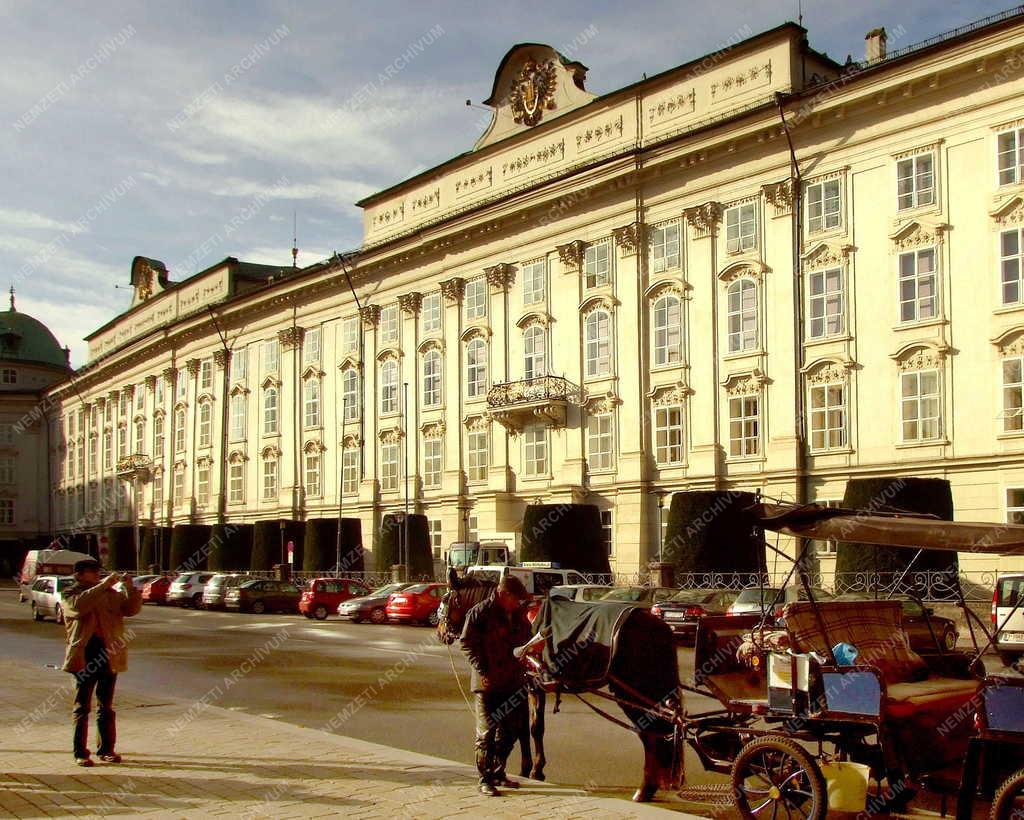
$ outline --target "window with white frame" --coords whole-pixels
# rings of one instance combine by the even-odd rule
[[[15,467],[16,461],[14,457],[10,456],[0,457],[0,484],[8,485],[15,483]]]
[[[901,322],[912,322],[935,318],[938,314],[938,276],[936,266],[936,251],[934,247],[927,247],[904,252],[899,255],[899,284],[900,318]]]
[[[321,353],[321,330],[318,326],[317,328],[306,329],[303,339],[303,361],[307,364],[315,363],[320,361]]]
[[[152,485],[152,493],[153,515],[159,517],[163,515],[164,495],[163,473],[156,473],[153,478]]]
[[[1000,267],[1001,297],[1003,305],[1018,304],[1022,301],[1022,276],[1024,276],[1024,227],[1000,231]]]
[[[521,273],[523,285],[523,306],[533,305],[544,302],[546,295],[547,261],[543,259],[524,264],[521,269]]]
[[[726,235],[726,248],[728,253],[737,253],[754,249],[757,244],[757,224],[755,203],[751,202],[728,208],[725,213]]]
[[[600,515],[602,542],[607,556],[611,558],[614,554],[614,539],[613,516],[613,511],[609,509],[600,511]]]
[[[523,341],[524,347],[524,378],[528,380],[538,378],[547,374],[546,357],[546,334],[544,328],[538,325],[531,325],[524,333]]]
[[[246,433],[247,402],[246,397],[243,393],[238,393],[230,398],[230,434],[231,440],[236,441],[244,440]]]
[[[247,379],[248,363],[248,350],[243,347],[233,352],[231,358],[231,373],[233,382],[243,382]]]
[[[913,442],[935,440],[941,436],[941,396],[940,375],[937,369],[903,372],[900,376],[902,438],[903,442]]]
[[[393,359],[387,359],[381,366],[380,374],[381,378],[380,393],[380,411],[382,415],[390,415],[398,412],[398,391],[399,369],[398,362]]]
[[[614,465],[613,432],[613,417],[611,413],[601,413],[588,415],[587,432],[588,467],[591,472],[611,469]]]
[[[735,458],[754,457],[760,455],[760,397],[755,395],[733,397],[729,398],[729,415],[730,457]]]
[[[173,483],[173,488],[174,502],[175,506],[180,506],[184,504],[185,500],[185,474],[183,466],[177,466],[174,472]]]
[[[1012,524],[1024,524],[1024,488],[1008,488],[1006,491],[1006,522]]]
[[[683,463],[683,410],[680,404],[655,407],[655,455],[657,464],[662,466]]]
[[[835,229],[841,226],[841,181],[837,178],[822,181],[808,185],[806,190],[807,206],[808,232],[815,233]]]
[[[155,392],[154,400],[157,408],[163,408],[166,396],[166,380],[161,376],[156,377],[154,392]]]
[[[845,317],[843,277],[841,268],[832,268],[824,270],[812,271],[808,274],[808,285],[809,317],[808,330],[811,338],[822,338],[842,334],[844,330],[844,321]]]
[[[208,505],[210,498],[210,467],[206,465],[198,467],[196,485],[196,498],[198,506],[205,507]]]
[[[1024,382],[1024,366],[1022,357],[1016,356],[1002,359],[1003,432],[1021,432],[1024,428]]]
[[[442,400],[442,358],[440,352],[435,349],[430,349],[423,355],[422,364],[422,398],[423,406],[429,408],[440,407]]]
[[[201,392],[208,392],[212,391],[213,385],[213,362],[209,360],[201,362],[200,369],[200,388]]]
[[[278,397],[279,396],[277,388],[272,386],[265,389],[264,393],[263,410],[263,435],[277,435],[279,428]]]
[[[229,464],[229,503],[242,503],[244,500],[244,463],[240,461],[236,461]]]
[[[359,346],[359,317],[351,317],[345,319],[342,324],[342,352],[348,354],[358,352]]]
[[[186,448],[186,438],[187,434],[186,425],[186,414],[184,409],[179,408],[175,413],[174,419],[175,429],[174,433],[175,445],[175,453],[183,453]]]
[[[523,463],[524,475],[528,477],[541,477],[548,474],[548,462],[547,429],[542,425],[530,425],[524,429],[522,439]]]
[[[469,399],[485,397],[487,390],[487,344],[482,338],[474,338],[466,346],[466,394]]]
[[[383,344],[394,344],[399,341],[400,333],[400,313],[398,305],[389,305],[382,308],[380,312],[380,319],[379,323],[380,331],[380,339]]]
[[[91,474],[96,472],[98,467],[98,439],[97,435],[94,431],[89,438],[89,470]]]
[[[587,314],[584,321],[585,361],[585,376],[593,378],[611,374],[611,350],[610,315],[607,310],[597,309]]]
[[[583,268],[586,287],[590,289],[611,283],[611,243],[607,240],[587,246],[584,253]]]
[[[118,457],[122,458],[128,455],[128,430],[126,422],[120,422],[118,429]]]
[[[276,500],[278,496],[278,461],[276,456],[267,456],[262,463],[262,498],[266,501]]]
[[[188,391],[188,372],[186,368],[182,368],[177,371],[175,382],[176,394],[176,400],[181,401],[186,399]]]
[[[1024,180],[1024,140],[1024,129],[1018,128],[1000,133],[997,137],[998,182],[1000,186],[1015,184]]]
[[[383,443],[381,446],[381,461],[380,478],[381,490],[386,491],[393,491],[397,489],[398,483],[399,445],[396,443]]]
[[[103,457],[104,470],[110,470],[113,465],[113,439],[111,431],[108,430],[103,433],[103,448],[104,452]]]
[[[86,455],[85,444],[84,442],[79,442],[77,453],[78,459],[78,473],[80,477],[85,478]]]
[[[467,322],[486,317],[487,313],[487,291],[488,285],[486,279],[477,279],[466,282],[464,292],[464,304],[465,318]]]
[[[306,452],[304,462],[305,473],[304,478],[305,495],[308,497],[319,497],[321,494],[321,459],[320,452]]]
[[[440,519],[428,519],[428,525],[433,555],[434,559],[440,559],[442,556],[443,543],[442,522]]]
[[[15,521],[15,501],[12,499],[0,499],[0,525],[13,525]]]
[[[321,426],[321,382],[319,377],[310,377],[305,381],[304,388],[304,427],[308,429]]]
[[[346,448],[343,453],[342,470],[342,474],[343,492],[347,495],[351,495],[358,492],[360,466],[359,459],[359,451],[355,448]]]
[[[728,352],[732,353],[758,349],[758,286],[752,279],[743,277],[733,282],[729,287],[727,293]]]
[[[652,227],[649,234],[649,256],[652,273],[658,273],[679,267],[680,263],[680,227],[678,223],[674,222]]]
[[[353,368],[348,368],[343,372],[342,379],[342,391],[343,417],[346,422],[358,420],[359,416],[359,377],[357,371]]]
[[[654,360],[655,366],[665,366],[679,364],[682,359],[682,323],[681,300],[675,294],[670,293],[660,296],[653,304],[653,326]]]
[[[199,408],[198,433],[197,432],[198,446],[202,448],[210,447],[212,440],[212,406],[207,402],[203,402]]]
[[[479,531],[478,516],[473,515],[468,517],[466,539],[469,542],[475,542],[479,541]]]
[[[163,456],[165,439],[165,416],[161,413],[154,416],[153,425],[153,454],[155,458],[159,458]]]
[[[833,539],[813,539],[813,550],[815,554],[834,557],[837,553],[837,548],[838,542]],[[842,507],[842,500],[830,499],[817,499],[813,502],[821,507],[830,508],[838,508]]]
[[[432,488],[440,486],[442,470],[442,440],[437,438],[431,438],[423,440],[423,482],[425,487]]]
[[[845,382],[828,384],[812,385],[809,391],[809,405],[811,449],[817,451],[823,451],[846,448],[847,444],[847,394]]]
[[[12,368],[2,368],[0,371],[0,384],[5,385],[13,385],[17,384],[17,371]]]
[[[928,152],[897,160],[897,185],[898,209],[903,210],[935,204],[934,153]]]
[[[467,477],[469,481],[486,481],[489,462],[488,436],[486,431],[470,431],[467,436]]]
[[[440,293],[431,293],[423,296],[421,303],[421,325],[423,332],[427,333],[436,332],[441,330],[442,313],[441,298]]]
[[[263,372],[266,374],[273,374],[278,372],[279,368],[279,343],[275,340],[264,342],[263,349]]]
[[[145,422],[141,419],[137,419],[134,424],[134,453],[141,454],[145,452]]]
[[[135,411],[138,412],[144,411],[145,407],[145,394],[146,392],[145,385],[140,383],[141,384],[136,385],[134,393],[134,399]]]

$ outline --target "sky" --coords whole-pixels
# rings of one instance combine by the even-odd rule
[[[589,67],[587,90],[600,95],[798,17],[797,0],[719,0],[583,0],[500,2],[349,2],[342,0],[141,3],[95,1],[54,4],[0,0],[4,25],[0,33],[0,285],[16,287],[18,308],[47,323],[80,366],[88,355],[83,337],[130,306],[129,269],[136,254],[162,260],[177,281],[230,256],[251,262],[290,265],[294,222],[297,228],[300,266],[360,245],[363,226],[357,200],[470,149],[489,121],[488,111],[465,106],[488,98],[498,62],[518,42],[546,42]],[[899,48],[1009,7],[1006,0],[859,0],[802,0],[811,45],[837,59],[863,59],[865,32],[879,26],[901,33],[888,47]]]

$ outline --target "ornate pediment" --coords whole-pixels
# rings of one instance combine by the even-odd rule
[[[989,212],[995,223],[1000,227],[1024,225],[1024,198],[1018,195],[1014,195],[1005,199],[993,209]]]
[[[423,423],[420,428],[421,434],[424,439],[443,439],[446,431],[446,423],[442,420]]]
[[[588,395],[585,401],[585,406],[589,414],[600,414],[613,412],[617,406],[621,405],[622,401],[614,391],[609,390],[602,393],[594,395]]]
[[[131,269],[131,285],[134,290],[133,307],[152,298],[165,290],[169,283],[168,272],[165,264],[158,260],[137,256],[133,261]]]
[[[941,244],[944,240],[944,234],[949,228],[948,224],[921,217],[912,219],[903,224],[890,234],[893,245],[892,252],[897,253],[921,247],[926,247]]]
[[[245,385],[241,384],[235,384],[229,392],[229,395],[233,397],[239,395],[243,396],[247,395],[250,391]]]
[[[492,333],[491,329],[485,325],[474,325],[465,329],[460,337],[461,341],[465,343],[470,341],[475,338],[483,338],[485,341],[491,337]]]
[[[727,284],[743,278],[749,278],[761,285],[763,279],[763,275],[770,270],[767,265],[758,260],[752,259],[748,260],[737,260],[721,270],[718,275],[719,280]]]
[[[897,362],[898,369],[902,371],[909,371],[941,368],[950,349],[948,345],[929,341],[918,341],[907,343],[889,357]]]
[[[596,310],[603,309],[611,312],[619,304],[618,300],[609,294],[596,294],[586,299],[580,304],[578,308],[580,315],[584,317]]]
[[[376,361],[383,362],[390,359],[399,360],[403,357],[403,353],[399,348],[393,347],[388,347],[379,352],[376,357]]]
[[[261,383],[260,387],[264,390],[272,388],[281,388],[282,382],[274,375],[267,375]]]
[[[316,364],[310,364],[302,372],[301,377],[303,380],[307,380],[315,378],[322,378],[325,374],[323,370]]]
[[[808,384],[817,385],[843,383],[847,380],[849,371],[854,365],[854,361],[834,358],[822,358],[814,361],[800,370],[804,373]]]
[[[990,340],[992,344],[996,346],[1001,356],[1015,356],[1024,355],[1024,326],[1018,325],[1003,332]]]
[[[303,452],[308,455],[317,455],[327,450],[326,446],[318,439],[310,439],[303,445]]]
[[[688,397],[694,393],[693,389],[682,380],[673,384],[656,386],[647,394],[653,406],[658,407],[681,405]]]
[[[432,350],[436,350],[443,355],[445,348],[444,340],[437,338],[429,338],[421,343],[417,349],[417,351],[421,356]]]
[[[467,430],[474,432],[486,432],[490,429],[491,419],[486,415],[479,414],[466,417],[464,424]]]
[[[676,278],[665,278],[654,281],[645,292],[645,296],[648,300],[653,301],[668,293],[675,294],[681,298],[686,295],[687,287],[685,283],[680,279]]]
[[[840,244],[820,242],[815,244],[802,255],[803,267],[807,270],[816,270],[827,268],[841,267],[848,261],[850,253],[855,249],[851,244]]]
[[[520,317],[516,322],[516,326],[522,330],[525,330],[530,327],[535,326],[548,327],[553,320],[551,316],[545,312],[537,311],[532,311]]]
[[[362,443],[362,437],[357,433],[351,433],[344,436],[341,442],[343,449],[357,449],[361,447]]]
[[[264,460],[276,460],[282,455],[282,451],[275,445],[268,445],[261,450],[261,458]]]
[[[727,395],[731,397],[759,395],[764,385],[768,383],[768,379],[758,367],[749,371],[730,374],[722,381],[722,386],[726,388]]]
[[[385,444],[396,444],[400,442],[404,435],[400,428],[389,428],[381,430],[378,434],[378,437],[381,442]]]
[[[358,372],[362,370],[362,362],[358,359],[350,355],[346,355],[338,365],[338,369],[342,371],[350,369]]]

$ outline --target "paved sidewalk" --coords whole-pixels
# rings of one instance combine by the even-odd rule
[[[526,780],[522,789],[489,799],[476,793],[475,769],[467,765],[211,706],[197,708],[193,702],[145,699],[131,689],[130,672],[121,679],[116,704],[119,715],[118,746],[126,761],[119,766],[100,764],[85,770],[72,764],[69,674],[6,659],[0,662],[0,817],[109,816],[186,817],[207,816],[309,818],[343,815],[351,818],[444,817],[531,818],[677,818],[694,816]]]

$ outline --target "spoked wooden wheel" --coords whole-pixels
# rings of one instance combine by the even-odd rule
[[[1021,769],[1006,780],[999,788],[993,800],[990,816],[991,820],[1024,820],[1024,769]]]
[[[739,752],[732,766],[732,784],[737,808],[744,817],[762,820],[825,820],[827,807],[827,791],[823,775],[815,760],[798,744],[782,736],[763,736],[750,741]]]

